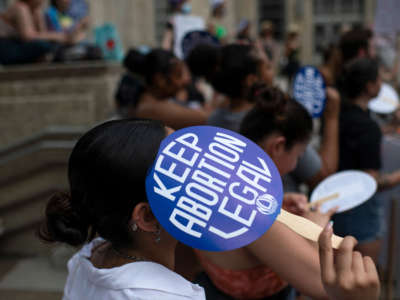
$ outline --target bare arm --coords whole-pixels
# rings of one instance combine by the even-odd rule
[[[43,27],[42,20],[38,24],[40,31],[36,29],[34,20],[35,16],[31,13],[28,7],[24,5],[19,5],[16,9],[16,19],[17,29],[21,38],[26,41],[30,41],[35,39],[39,39],[60,42],[67,42],[67,37],[64,33],[50,32],[46,30],[41,32],[41,27]]]
[[[316,186],[322,180],[337,171],[339,156],[339,124],[340,102],[340,96],[336,89],[329,87],[327,89],[327,101],[324,113],[324,127],[322,137],[322,141],[319,153],[322,162],[322,166],[319,172],[308,181],[308,184],[312,187]]]
[[[208,117],[208,113],[201,109],[193,109],[182,106],[178,104],[167,101],[157,101],[157,103],[152,103],[146,104],[146,107],[140,108],[140,106],[136,114],[138,117],[149,118],[158,120],[162,121],[165,125],[173,128],[178,129],[190,126],[200,125],[204,125],[206,122]]]
[[[37,25],[38,27],[38,31],[41,32],[46,32],[47,30],[47,28],[45,20],[43,16],[42,10],[40,9],[36,9],[34,13],[33,12],[34,21]]]
[[[400,170],[387,174],[380,174],[380,172],[376,170],[363,170],[366,172],[376,179],[378,186],[378,190],[383,190],[388,189],[400,184]]]
[[[279,222],[275,222],[267,232],[259,239],[246,247],[259,261],[268,266],[282,278],[302,293],[315,299],[328,299],[327,295],[323,287],[321,280],[318,250],[307,241],[301,237],[284,225]]]
[[[161,45],[162,49],[170,51],[173,47],[173,44],[174,34],[172,29],[167,29],[164,33],[162,40],[162,44]]]

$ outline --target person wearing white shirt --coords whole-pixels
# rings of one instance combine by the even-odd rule
[[[105,242],[103,239],[99,238],[84,247],[68,262],[69,277],[65,287],[63,300],[67,300],[82,299],[82,295],[87,299],[163,299],[167,300],[192,299],[204,299],[203,289],[197,285],[191,283],[179,275],[160,264],[149,261],[141,261],[129,263],[122,266],[109,269],[97,269],[90,261],[90,257],[93,249]]]
[[[203,288],[188,281],[173,271],[175,267],[175,250],[178,242],[162,228],[153,214],[146,196],[145,183],[148,170],[153,164],[162,140],[173,130],[165,127],[161,122],[141,119],[124,119],[104,123],[95,127],[82,136],[74,147],[69,160],[68,176],[70,187],[70,193],[56,193],[50,199],[46,207],[45,218],[38,235],[46,242],[61,242],[77,247],[87,243],[68,262],[68,276],[62,300],[206,300]],[[352,237],[346,237],[335,258],[330,244],[332,233],[332,228],[327,227],[320,238],[321,276],[326,292],[332,300],[345,300],[356,299],[375,300],[379,298],[379,280],[374,264],[370,258],[364,258],[352,252],[356,242]]]
[[[132,119],[106,122],[92,129],[80,138],[70,155],[68,175],[70,186],[70,193],[57,193],[51,197],[46,208],[45,219],[41,227],[39,234],[42,239],[49,242],[62,242],[74,246],[80,246],[86,243],[80,251],[72,257],[68,263],[68,275],[63,300],[94,299],[98,300],[123,299],[146,300],[164,299],[168,300],[183,299],[204,300],[205,296],[203,288],[188,281],[174,272],[176,240],[163,229],[154,216],[146,197],[145,184],[146,175],[156,156],[162,140],[173,131],[156,121]]]

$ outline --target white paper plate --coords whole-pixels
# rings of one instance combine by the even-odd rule
[[[397,93],[389,84],[383,83],[380,91],[377,97],[371,100],[368,104],[369,109],[374,112],[384,114],[389,114],[393,112],[398,108],[399,104],[399,98]]]
[[[377,185],[376,180],[370,175],[364,172],[352,170],[344,171],[331,175],[321,182],[314,190],[309,201],[314,202],[322,198],[328,197],[337,193],[338,197],[332,200],[326,202],[321,205],[321,211],[326,212],[330,209],[337,206],[339,207],[337,213],[346,211],[358,206],[370,199],[376,193]]]

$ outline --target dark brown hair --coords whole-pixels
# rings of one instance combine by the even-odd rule
[[[147,201],[145,189],[145,180],[148,170],[155,158],[161,142],[167,134],[161,122],[146,120],[131,119],[107,122],[94,128],[81,137],[74,148],[70,157],[68,174],[70,187],[70,193],[57,193],[50,199],[45,211],[45,218],[38,235],[44,240],[50,242],[63,242],[74,246],[78,246],[91,239],[97,234],[117,246],[125,246],[133,241],[129,223],[133,209],[137,203]]]
[[[283,135],[286,139],[286,149],[289,149],[297,143],[306,141],[310,138],[312,130],[312,121],[311,117],[304,107],[277,88],[264,85],[257,85],[253,87],[253,96],[256,103],[254,108],[247,114],[241,124],[240,133],[256,143],[260,143],[263,139],[273,133],[278,133]]]

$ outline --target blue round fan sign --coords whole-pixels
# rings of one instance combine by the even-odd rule
[[[220,45],[219,40],[208,32],[206,31],[198,30],[196,31],[192,31],[187,33],[184,37],[182,41],[182,50],[184,58],[186,58],[190,53],[193,49],[200,45],[205,44],[211,45],[214,46],[218,46]]]
[[[305,66],[299,70],[294,79],[293,93],[294,99],[303,105],[307,110],[313,118],[319,118],[322,114],[325,107],[326,97],[326,86],[323,78],[321,74],[318,69],[312,66]]]
[[[164,139],[161,145],[155,161],[146,178],[146,192],[152,211],[162,226],[175,238],[188,246],[209,251],[222,251],[231,250],[245,246],[257,239],[265,233],[273,223],[280,212],[283,194],[281,178],[276,166],[266,153],[256,144],[244,137],[234,132],[220,128],[208,126],[196,126],[182,129],[173,133]]]

